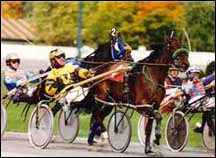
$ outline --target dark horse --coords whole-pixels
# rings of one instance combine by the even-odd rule
[[[101,65],[108,62],[113,61],[112,56],[112,40],[101,45],[93,52],[86,57],[81,59],[81,67],[88,68],[93,68],[99,65]],[[130,52],[125,51],[127,52],[122,56],[121,60],[128,61],[133,61],[133,59]]]
[[[128,93],[128,97],[131,103],[135,105],[152,105],[152,110],[147,114],[150,116],[145,131],[146,129],[145,153],[149,153],[153,152],[150,145],[150,140],[153,118],[156,119],[157,124],[156,129],[156,138],[155,143],[159,145],[161,135],[160,130],[160,126],[162,118],[158,110],[159,106],[165,95],[164,80],[168,73],[169,66],[173,65],[182,69],[182,71],[186,71],[189,66],[188,54],[184,53],[179,53],[174,57],[174,52],[181,49],[181,45],[179,39],[170,37],[166,37],[166,43],[157,47],[148,57],[135,63],[132,70],[128,73],[128,77],[127,84],[129,89]],[[118,82],[111,80],[105,80],[98,84],[92,89],[90,91],[98,98],[105,101],[110,101],[111,96],[115,101],[120,102],[126,102],[124,91],[124,82]],[[103,124],[104,116],[107,116],[112,110],[112,106],[104,106],[104,109],[102,109],[96,105],[96,109],[94,115],[93,113],[94,118],[93,119],[94,123],[90,130],[97,130],[97,127]],[[106,64],[98,68],[96,74],[104,73],[125,62],[120,62],[116,63]],[[137,111],[141,114],[146,113],[146,107],[139,107]],[[95,104],[94,98],[86,97],[91,105]],[[89,137],[93,137],[90,134]],[[92,134],[93,132],[89,132]]]

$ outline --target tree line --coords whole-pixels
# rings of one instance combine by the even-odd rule
[[[100,44],[104,43],[110,39],[108,33],[114,26],[120,34],[122,39],[132,46],[133,49],[137,49],[139,45],[144,45],[149,49],[151,44],[159,43],[163,43],[166,33],[171,30],[175,30],[176,36],[181,37],[184,46],[188,47],[187,40],[185,34],[187,33],[189,37],[192,51],[204,51],[215,52],[215,1],[191,2],[174,2],[132,1],[128,2],[114,1],[109,2],[99,1],[86,1],[82,3],[82,37],[83,43],[96,48]],[[62,1],[56,2],[31,2],[19,1],[11,2],[7,1],[5,2],[1,2],[2,10],[2,16],[5,18],[23,18],[31,21],[35,25],[36,30],[34,42],[38,44],[42,42],[49,45],[76,46],[78,19],[78,8],[79,2],[66,2]]]

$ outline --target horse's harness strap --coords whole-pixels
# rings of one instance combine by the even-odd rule
[[[137,65],[139,64],[140,65],[157,66],[162,66],[169,67],[172,65],[170,64],[163,64],[151,63],[137,62],[130,62],[128,63],[134,65],[132,64]],[[104,64],[108,62],[98,62],[88,61],[81,59],[77,60],[84,63],[93,64]],[[120,61],[111,61],[109,62],[110,64],[114,63],[118,63]]]
[[[139,105],[135,105],[127,103],[117,102],[119,103],[115,102],[109,102],[104,100],[98,99],[100,98],[95,97],[95,100],[102,103],[106,105],[113,106],[123,106],[134,109],[141,108],[151,108],[152,110],[152,105],[150,104]]]

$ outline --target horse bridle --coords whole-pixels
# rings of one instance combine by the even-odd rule
[[[179,58],[179,54],[178,56],[174,58],[173,56],[174,52],[182,48],[179,48],[175,50],[174,50],[173,46],[172,48],[168,42],[168,47],[167,48],[168,52],[171,56],[172,60],[172,64],[171,65],[173,64],[175,67],[180,69],[181,71],[182,67],[182,63],[181,65]],[[173,50],[173,54],[172,52]]]

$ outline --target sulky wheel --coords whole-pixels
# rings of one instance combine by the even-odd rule
[[[75,112],[68,109],[67,111],[61,110],[60,115],[59,113],[58,123],[58,127],[60,136],[64,142],[71,143],[74,141],[78,134],[79,130],[80,120],[79,122],[79,117]]]
[[[175,114],[170,116],[167,122],[165,133],[165,139],[169,149],[176,152],[183,150],[187,142],[188,138],[189,131],[189,127],[187,119],[184,117],[184,113],[180,111],[177,111]]]
[[[1,137],[2,137],[6,128],[7,119],[7,115],[5,107],[2,103],[1,105]]]
[[[111,146],[115,151],[120,152],[124,152],[128,147],[130,143],[132,130],[131,127],[131,125],[129,117],[121,111],[115,111],[111,116],[108,123],[108,128],[109,142]]]
[[[205,123],[203,131],[202,136],[203,143],[208,150],[214,151],[215,149],[215,119],[213,119],[213,127],[209,128],[211,127],[209,127],[207,122]]]
[[[49,110],[49,108],[47,104],[42,101],[38,103],[36,107],[33,111],[30,118],[28,128],[28,130],[30,142],[34,148],[41,149],[46,148],[52,138],[53,134],[54,118],[51,110]]]

